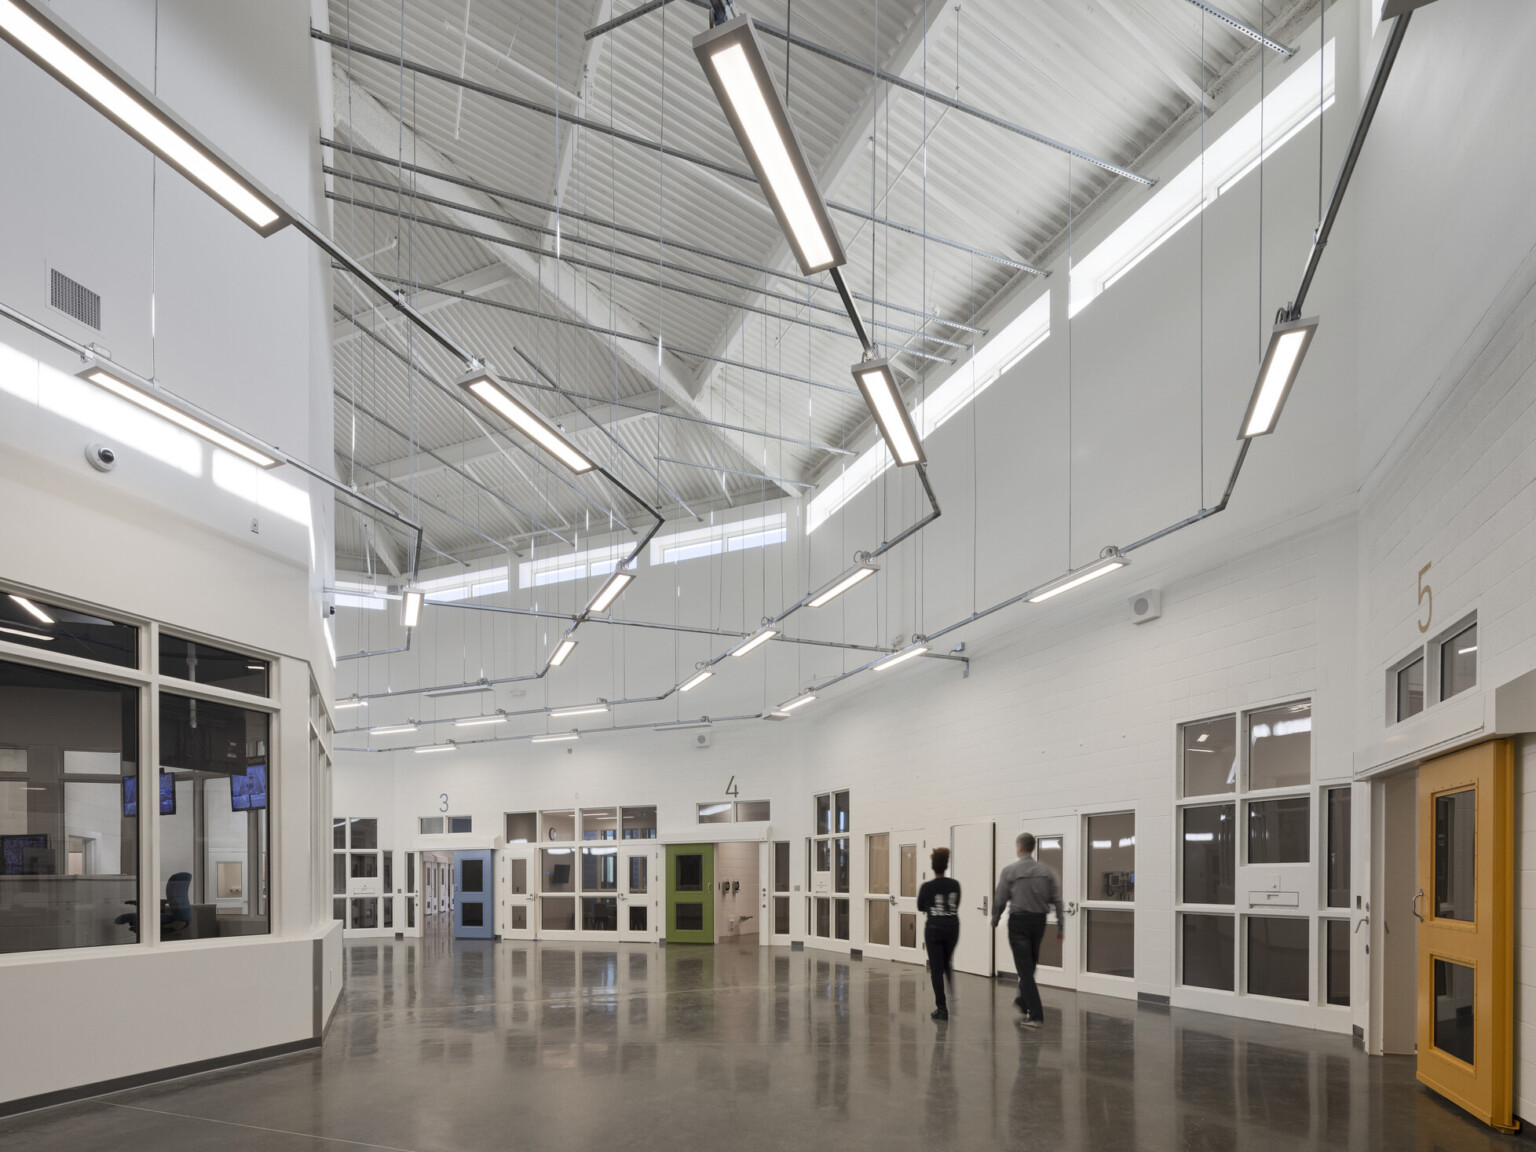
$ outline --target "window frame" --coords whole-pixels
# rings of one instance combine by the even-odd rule
[[[1139,838],[1144,817],[1138,805],[1117,804],[1080,808],[1078,823],[1078,868],[1080,894],[1077,939],[1079,988],[1086,991],[1107,991],[1112,995],[1124,995],[1123,989],[1136,985],[1139,957],[1135,938],[1141,924],[1137,913],[1139,899],[1133,886],[1131,900],[1102,900],[1088,897],[1090,838],[1090,822],[1093,818],[1129,814],[1133,820],[1133,837],[1139,841],[1133,846],[1133,851],[1140,850]],[[1088,943],[1090,916],[1093,911],[1128,912],[1132,917],[1132,975],[1126,976],[1092,971],[1089,967]],[[1133,857],[1132,875],[1137,870]],[[1104,983],[1095,988],[1095,981]]]

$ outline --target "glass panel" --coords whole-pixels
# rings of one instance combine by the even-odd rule
[[[1459,792],[1435,797],[1434,901],[1431,914],[1436,918],[1471,922],[1475,919],[1475,891],[1476,789],[1467,789]]]
[[[540,812],[539,827],[546,841],[570,841],[575,839],[575,809]]]
[[[0,594],[0,638],[7,642],[127,668],[138,667],[138,629],[17,594]],[[28,603],[38,611],[28,610]]]
[[[728,802],[714,802],[710,803],[698,803],[697,808],[697,820],[699,824],[722,823],[732,822],[732,804]]]
[[[737,801],[736,806],[736,821],[741,822],[766,822],[770,820],[770,812],[771,802],[766,800],[760,801]]]
[[[899,917],[900,923],[900,944],[901,948],[913,949],[917,948],[916,913],[901,913]]]
[[[657,831],[657,810],[653,805],[648,807],[626,808],[622,809],[622,838],[627,839],[655,839]]]
[[[423,835],[439,835],[444,833],[444,821],[441,816],[419,817],[419,832]],[[344,846],[338,837],[337,847]],[[339,838],[342,833],[338,833]]]
[[[378,849],[378,842],[377,819],[369,818],[353,818],[350,822],[350,846],[354,849]]]
[[[347,889],[347,857],[345,853],[333,853],[333,895],[346,895]]]
[[[614,897],[582,897],[582,929],[590,931],[618,931],[618,900]]]
[[[584,848],[581,852],[582,876],[582,891],[617,891],[618,857],[618,848]]]
[[[890,889],[889,846],[889,833],[867,835],[867,891],[872,894],[889,894]]]
[[[835,826],[833,830],[839,833],[847,832],[850,828],[849,801],[849,792],[843,791],[834,794]]]
[[[541,849],[542,866],[541,871],[541,892],[575,892],[574,861],[574,849]],[[574,919],[574,906],[570,912]]]
[[[378,927],[378,900],[374,898],[355,898],[351,899],[352,917],[351,927],[355,929],[369,929]]]
[[[345,927],[347,908],[347,901],[345,897],[333,898],[333,919],[341,921]]]
[[[416,901],[414,897],[407,897],[406,902],[406,928],[415,928],[416,924]]]
[[[1477,653],[1478,649],[1477,628],[1475,624],[1443,643],[1441,650],[1441,700],[1446,699],[1475,686],[1477,682]]]
[[[346,837],[347,822],[345,818],[333,818],[333,849],[343,849],[347,848]],[[424,826],[421,831],[426,832],[427,830]]]
[[[574,931],[576,923],[575,898],[571,896],[547,896],[542,898],[542,922],[544,930],[555,931]]]
[[[1182,916],[1182,981],[1183,985],[1230,991],[1234,990],[1235,944],[1234,916],[1186,914]]]
[[[1084,911],[1087,963],[1088,972],[1134,978],[1134,913],[1128,911],[1089,909]]]
[[[352,852],[350,856],[350,875],[354,878],[376,878],[378,874],[376,853],[364,853]]]
[[[513,905],[509,910],[509,927],[514,930],[527,930],[527,905]]]
[[[1312,722],[1310,701],[1250,713],[1247,718],[1249,745],[1249,788],[1255,790],[1306,785],[1311,782],[1311,734]]]
[[[815,798],[816,817],[815,824],[816,835],[830,835],[832,830],[831,799],[829,795],[820,795]]]
[[[1330,789],[1326,792],[1327,808],[1327,907],[1346,908],[1350,907],[1351,885],[1351,788],[1343,787]]]
[[[1223,804],[1183,808],[1183,902],[1194,904],[1234,904],[1235,895],[1235,804]]]
[[[702,903],[679,903],[674,905],[674,918],[675,928],[680,931],[702,931],[704,927],[704,911]]]
[[[393,852],[382,852],[381,856],[382,868],[382,888],[384,893],[389,894],[394,890],[393,877]]]
[[[1248,864],[1304,863],[1309,860],[1310,835],[1309,830],[1310,797],[1298,796],[1265,801],[1253,801],[1248,804]]]
[[[1469,1064],[1473,1064],[1475,1035],[1474,1008],[1475,973],[1471,967],[1434,958],[1434,1022],[1433,1047]]]
[[[538,839],[538,819],[535,813],[528,812],[524,813],[506,813],[506,843],[532,843]]]
[[[815,842],[816,872],[831,872],[831,842],[827,840],[819,840]]]
[[[174,908],[179,900],[171,890],[178,874],[185,879],[180,894],[182,916],[173,915],[169,931],[162,911],[163,939],[261,934],[270,931],[268,899],[268,762],[270,717],[267,713],[161,692],[160,697],[160,764],[175,780],[175,814],[160,818],[159,874],[166,879],[166,901]],[[377,853],[351,855],[350,875],[377,876]],[[375,906],[372,926],[378,926]]]
[[[458,906],[461,922],[464,927],[484,927],[484,903],[480,901],[474,901],[464,900]]]
[[[415,875],[415,870],[416,854],[408,851],[405,855],[406,871],[406,891],[413,894],[416,890]]]
[[[1037,840],[1036,859],[1049,868],[1055,874],[1060,890],[1063,864],[1063,841],[1061,837],[1042,837]],[[1041,939],[1038,961],[1039,965],[1054,968],[1062,968],[1062,941],[1058,939],[1057,931],[1049,926]]]
[[[633,932],[642,932],[648,929],[648,909],[643,905],[628,905],[628,929]]]
[[[1402,721],[1422,711],[1424,706],[1424,687],[1425,664],[1424,659],[1420,657],[1396,673],[1396,720]]]
[[[889,944],[890,908],[888,899],[871,899],[867,902],[867,933],[868,943],[872,945],[885,946]]]
[[[619,825],[618,811],[615,807],[603,809],[581,809],[581,835],[583,840],[617,840]]]
[[[904,898],[916,896],[918,886],[917,877],[917,844],[901,844],[899,848],[899,872],[900,888],[899,895]]]
[[[1326,927],[1327,972],[1326,983],[1326,1003],[1333,1005],[1349,1006],[1350,1001],[1350,952],[1351,930],[1349,920],[1330,920],[1324,922]]]
[[[1183,774],[1183,795],[1199,796],[1236,791],[1236,716],[1229,715],[1182,726]]]
[[[1309,999],[1309,922],[1306,918],[1251,916],[1248,920],[1247,990],[1249,994],[1301,1000]]]
[[[269,662],[224,649],[162,633],[159,640],[159,671],[160,675],[265,697],[269,695]]]
[[[679,854],[676,858],[676,892],[698,892],[703,890],[703,855],[695,853]]]
[[[790,921],[790,899],[786,896],[778,896],[774,898],[775,904],[775,934],[782,935],[787,935],[791,932]]]
[[[774,846],[774,891],[779,892],[788,892],[791,886],[790,877],[790,842],[776,842]]]
[[[834,902],[834,918],[835,938],[841,940],[850,940],[850,901],[846,899],[838,899]]]
[[[523,858],[513,858],[510,863],[510,893],[516,895],[527,895],[527,860]]]
[[[834,870],[833,869],[834,891],[839,892],[848,892],[850,883],[850,840],[844,836],[833,840]]]
[[[1087,900],[1134,901],[1135,871],[1135,813],[1088,816],[1087,822],[1089,842]]]
[[[451,834],[467,834],[472,832],[472,817],[466,816],[448,816],[447,821],[447,832]]]
[[[461,860],[461,891],[465,893],[481,893],[485,891],[484,880],[484,861],[474,858],[470,858]]]
[[[632,856],[629,860],[629,892],[633,894],[643,894],[648,892],[648,860],[643,856]]]
[[[829,898],[819,896],[816,900],[816,937],[828,938],[831,934],[830,921],[831,910]]]
[[[387,929],[393,927],[393,908],[394,900],[387,895],[382,898],[382,905],[383,927]]]

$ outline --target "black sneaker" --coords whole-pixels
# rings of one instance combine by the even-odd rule
[[[947,1021],[950,1016],[946,1008],[937,1008],[931,1015],[931,1019],[942,1021]]]

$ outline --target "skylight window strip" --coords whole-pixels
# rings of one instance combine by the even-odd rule
[[[787,538],[787,516],[783,512],[771,515],[721,523],[656,537],[650,544],[650,563],[657,565],[763,547],[782,542]]]

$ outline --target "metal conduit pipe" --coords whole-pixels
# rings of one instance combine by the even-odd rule
[[[211,426],[233,433],[259,447],[270,456],[329,486],[337,492],[362,504],[377,514],[402,526],[411,540],[411,572],[413,580],[418,570],[423,543],[423,530],[421,525],[382,503],[364,495],[338,479],[253,435],[178,395],[178,401],[194,411]],[[79,356],[83,360],[95,360],[110,367],[113,373],[152,394],[163,391],[156,383],[119,364],[97,350],[84,345],[13,307],[0,302],[0,315]]]
[[[561,206],[553,205],[471,179],[395,158],[321,136],[318,143],[350,158],[360,158],[476,191],[496,199],[520,204],[567,219],[590,224],[618,233],[740,267],[817,290],[825,287],[822,283],[794,272],[772,267]],[[856,299],[886,309],[918,317],[927,322],[978,335],[986,335],[988,330],[886,300],[854,293]],[[597,247],[596,243],[550,229],[520,223],[519,226]],[[324,165],[326,174],[350,175],[339,169]],[[904,332],[912,331],[876,321],[876,326]],[[836,313],[835,309],[816,305],[821,310]],[[789,296],[799,304],[805,302]]]
[[[422,216],[386,205],[355,201],[335,192],[327,191],[325,198],[358,209],[382,214],[392,220],[408,222],[473,238],[482,242],[560,261],[573,267],[589,269],[648,286],[754,313],[788,324],[801,326],[842,336],[849,334],[843,329],[726,298],[661,279],[615,268],[601,263],[564,255],[558,256],[537,245],[519,243],[510,239],[449,222]],[[459,205],[424,194],[415,194],[410,198],[433,204],[445,205],[456,210],[522,228],[513,218]],[[719,277],[676,266],[673,271],[700,276],[761,294],[759,290]],[[944,364],[953,364],[954,360],[904,346],[901,351],[916,357]],[[657,259],[616,249],[607,249],[616,255],[659,265]],[[370,182],[393,192],[398,190],[381,182]],[[805,301],[790,301],[798,307],[804,307]],[[912,336],[921,337],[923,333],[913,332]]]
[[[749,172],[647,138],[498,89],[471,81],[448,72],[311,27],[312,38],[358,55],[388,64],[392,67],[421,75],[531,111],[552,117],[558,116],[561,122],[577,126],[756,185],[756,177]],[[1041,270],[1019,260],[987,251],[907,225],[868,213],[855,207],[828,201],[828,206],[846,214],[855,216],[1000,265],[1039,275]]]
[[[782,321],[846,335],[841,329],[818,325],[696,290],[687,290],[658,277],[618,271],[606,264],[567,257],[557,251],[560,245],[574,244],[707,281],[829,315],[843,316],[845,310],[821,304],[681,264],[665,264],[661,258],[520,220],[512,216],[465,205],[418,191],[403,191],[397,185],[323,165],[324,172],[368,187],[387,191],[404,200],[427,203],[487,219],[556,240],[556,251],[534,245],[522,246],[465,229],[467,235],[579,266],[613,274],[632,281],[768,315]],[[325,198],[351,206],[454,231],[463,229],[448,222],[412,215],[385,205],[358,201],[336,192],[327,192]],[[970,352],[972,345],[892,323],[871,322],[877,328]]]
[[[511,736],[481,737],[471,740],[453,742],[456,746],[466,747],[478,744],[531,740],[542,733],[530,733],[525,735]],[[671,722],[653,722],[625,725],[614,725],[604,728],[581,730],[589,734],[657,728]],[[718,723],[760,719],[759,714],[742,714],[717,718],[699,717],[710,725]],[[343,748],[338,750],[351,752],[374,753],[402,752],[412,750],[407,746],[395,748]]]

